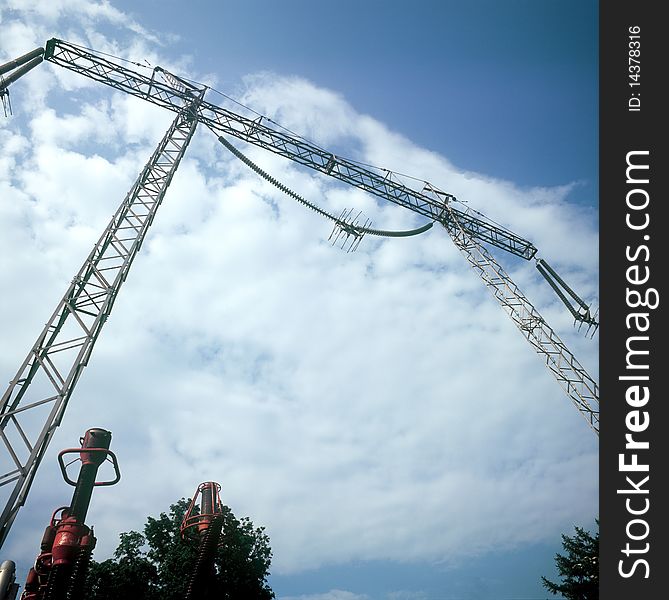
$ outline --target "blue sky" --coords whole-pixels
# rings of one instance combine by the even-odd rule
[[[364,240],[358,252],[346,254],[327,244],[330,225],[265,184],[224,152],[207,130],[198,132],[117,302],[2,556],[29,566],[50,512],[71,493],[52,468],[57,450],[71,446],[91,425],[110,428],[124,475],[122,484],[96,494],[89,517],[98,534],[97,558],[111,554],[119,532],[142,527],[143,520],[211,478],[222,483],[224,503],[268,530],[274,551],[272,585],[281,600],[481,600],[546,598],[539,576],[554,575],[553,555],[561,550],[560,534],[594,526],[598,503],[597,439],[442,230],[401,241]],[[0,4],[0,63],[57,37],[152,63],[204,81],[327,148],[433,182],[530,240],[587,300],[597,304],[597,2],[305,2],[116,2],[10,0]],[[9,380],[88,251],[171,121],[169,114],[45,64],[11,88],[15,116],[0,123],[0,287],[15,291],[1,299],[0,372]],[[330,210],[358,207],[380,227],[399,229],[422,225],[415,216],[309,173],[264,152],[240,145],[242,151],[297,192]],[[499,260],[596,379],[598,342],[575,334],[569,316],[529,264],[502,256]]]
[[[584,182],[573,199],[594,205],[597,197],[597,103],[598,3],[590,0],[507,0],[390,2],[344,0],[333,4],[303,0],[230,2],[191,1],[186,12],[182,3],[171,0],[164,2],[142,2],[140,12],[135,2],[121,2],[117,5],[138,16],[147,27],[178,33],[181,38],[174,50],[191,55],[196,47],[198,68],[215,71],[227,87],[234,87],[244,74],[264,70],[300,76],[343,95],[358,111],[378,118],[423,147],[444,153],[461,169],[477,171],[525,185],[559,185],[566,180]]]

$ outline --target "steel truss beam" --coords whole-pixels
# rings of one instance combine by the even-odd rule
[[[467,231],[470,236],[528,260],[538,251],[530,242],[481,215],[460,211],[452,207],[446,212],[445,206],[456,198],[445,192],[425,193],[435,189],[427,184],[427,190],[417,191],[393,179],[391,172],[364,166],[326,151],[300,138],[264,125],[260,120],[252,120],[204,100],[198,107],[198,119],[219,135],[228,134],[263,148],[409,209],[430,219],[440,221],[448,225],[453,215],[457,216],[459,225]],[[116,89],[143,99],[169,110],[177,110],[192,97],[193,91],[159,68],[155,68],[150,78],[110,60],[104,56],[58,39],[50,39],[46,46],[45,59]]]
[[[187,109],[182,108],[75,277],[3,396],[0,405],[0,436],[9,453],[3,453],[11,464],[0,463],[0,487],[14,485],[0,519],[0,547],[4,541],[20,507],[24,504],[37,469],[51,439],[62,418],[77,381],[90,358],[93,347],[111,311],[120,289],[136,256],[197,126],[196,109],[199,99],[191,99]]]

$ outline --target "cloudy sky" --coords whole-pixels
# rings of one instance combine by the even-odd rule
[[[116,487],[96,489],[88,518],[98,537],[97,560],[113,553],[120,532],[136,528],[208,479],[220,482],[224,503],[268,530],[274,554],[271,583],[280,600],[438,600],[546,597],[539,576],[554,576],[553,555],[560,550],[560,533],[593,527],[598,511],[598,439],[440,226],[406,240],[365,237],[356,253],[346,253],[328,242],[332,224],[261,180],[202,128],[197,132],[100,337],[0,557],[17,561],[22,584],[52,510],[69,502],[72,490],[61,481],[55,456],[93,426],[109,429],[124,477]],[[536,244],[541,254],[594,306],[598,299],[597,83],[597,6],[595,2],[422,2],[190,1],[187,10],[177,1],[0,0],[0,64],[56,37],[196,79],[336,153],[428,181]],[[12,116],[0,119],[0,372],[6,382],[12,378],[82,262],[174,117],[170,113],[45,62],[11,87]],[[237,147],[294,191],[331,212],[359,209],[379,228],[406,229],[425,224],[419,216],[237,141]],[[531,264],[496,251],[495,256],[596,380],[598,338],[586,339],[573,329],[570,316]],[[210,102],[230,102],[212,90]]]

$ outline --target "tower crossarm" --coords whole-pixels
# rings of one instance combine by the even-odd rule
[[[426,183],[420,191],[396,180],[389,171],[369,166],[338,156],[294,135],[262,123],[262,118],[254,120],[207,101],[202,101],[197,109],[198,120],[219,135],[227,134],[265,149],[411,210],[448,227],[454,226],[453,215],[457,216],[459,224],[471,237],[528,260],[534,257],[537,251],[532,243],[480,214],[461,211],[454,207],[446,208],[456,197],[441,191]],[[156,67],[150,76],[131,69],[104,55],[58,39],[51,39],[46,44],[45,60],[79,73],[87,77],[170,110],[177,111],[192,98],[193,91],[174,77],[161,77],[165,70]]]

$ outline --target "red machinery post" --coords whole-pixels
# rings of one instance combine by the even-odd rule
[[[65,481],[75,487],[70,505],[56,509],[44,533],[40,547],[40,552],[27,577],[22,600],[73,600],[81,597],[91,555],[96,543],[92,528],[88,527],[85,522],[94,487],[113,485],[120,480],[120,473],[115,455],[109,449],[111,438],[111,432],[98,428],[92,428],[80,439],[81,448],[65,449],[59,453],[58,460]],[[68,454],[75,454],[79,455],[72,461],[80,460],[82,464],[76,482],[69,478],[63,457]],[[96,481],[98,470],[105,461],[111,461],[115,472],[115,479],[108,481]]]
[[[186,593],[185,600],[203,599],[211,597],[215,573],[214,568],[215,553],[219,543],[224,517],[219,493],[222,486],[215,482],[204,482],[199,485],[184,517],[180,528],[182,539],[186,540],[188,536],[188,530],[196,530],[199,546],[197,561],[193,570]]]

